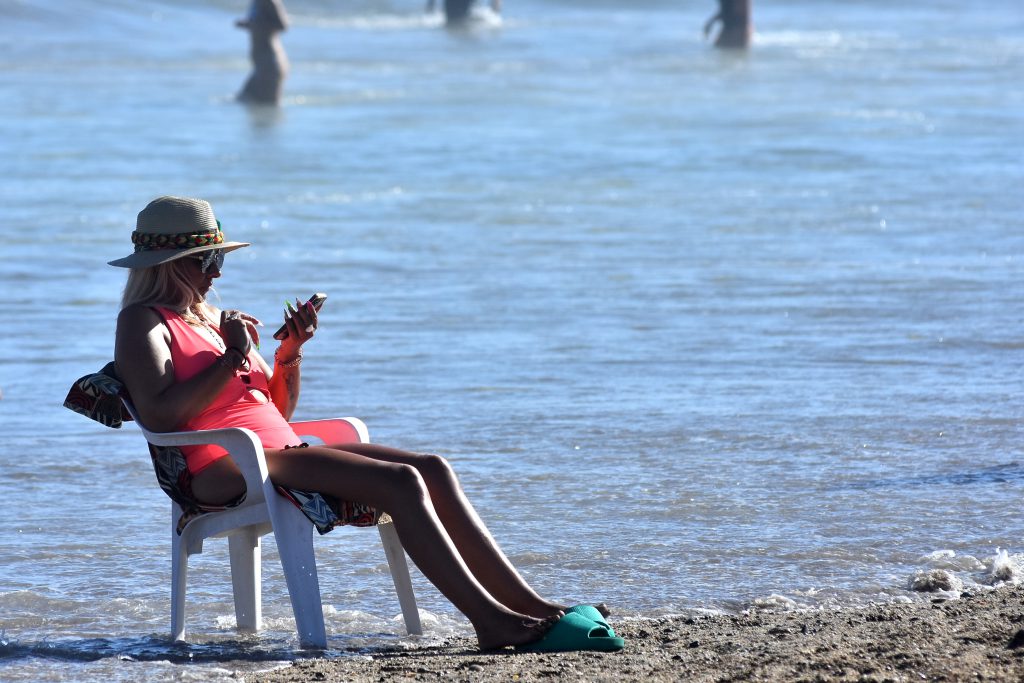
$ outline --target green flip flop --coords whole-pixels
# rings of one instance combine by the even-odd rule
[[[618,651],[624,647],[624,639],[609,634],[609,629],[594,622],[578,613],[566,612],[540,640],[516,647],[520,651],[531,652],[588,651]]]
[[[602,613],[594,606],[582,604],[573,606],[565,610],[566,613],[576,613],[594,622],[607,630],[609,635],[613,637],[616,635],[614,631]]]

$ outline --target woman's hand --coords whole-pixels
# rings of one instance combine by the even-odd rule
[[[237,348],[247,356],[253,343],[259,346],[259,335],[257,326],[262,324],[257,318],[237,310],[225,310],[221,312],[220,332],[227,348]]]
[[[291,359],[300,353],[299,349],[303,344],[314,336],[318,322],[318,315],[311,302],[300,304],[296,299],[296,307],[292,307],[290,303],[285,313],[285,324],[288,330],[288,336],[281,341],[281,354],[286,359]]]

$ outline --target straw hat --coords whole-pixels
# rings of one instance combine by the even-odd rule
[[[134,253],[122,258],[110,261],[109,265],[128,268],[147,268],[194,254],[215,250],[230,251],[250,245],[243,242],[226,242],[210,203],[203,200],[170,196],[164,196],[153,200],[138,214],[136,228],[132,235],[132,241],[135,246]]]

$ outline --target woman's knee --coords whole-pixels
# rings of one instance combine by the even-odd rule
[[[381,499],[376,503],[380,508],[398,518],[404,518],[408,514],[422,514],[430,505],[430,494],[429,489],[421,473],[413,465],[393,463],[388,466],[388,472],[382,483]]]
[[[417,468],[411,465],[395,463],[390,466],[390,477],[395,488],[401,491],[406,496],[414,494],[426,495],[427,489],[423,476]]]
[[[430,453],[422,453],[417,454],[416,467],[420,472],[428,485],[445,482],[457,485],[457,478],[453,469],[449,462],[443,457],[439,455]]]

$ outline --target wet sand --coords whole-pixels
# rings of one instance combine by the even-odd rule
[[[615,621],[611,624],[626,641],[626,649],[618,653],[577,653],[525,654],[511,651],[480,653],[470,639],[456,639],[439,646],[367,652],[351,657],[309,659],[245,679],[271,683],[292,683],[321,680],[361,683],[391,681],[549,681],[557,679],[595,681],[644,681],[651,683],[686,681],[1003,681],[1017,683],[1024,681],[1024,586],[1005,586],[989,591],[963,594],[959,599],[876,605],[861,609],[797,612],[750,611],[739,615],[708,615]]]

